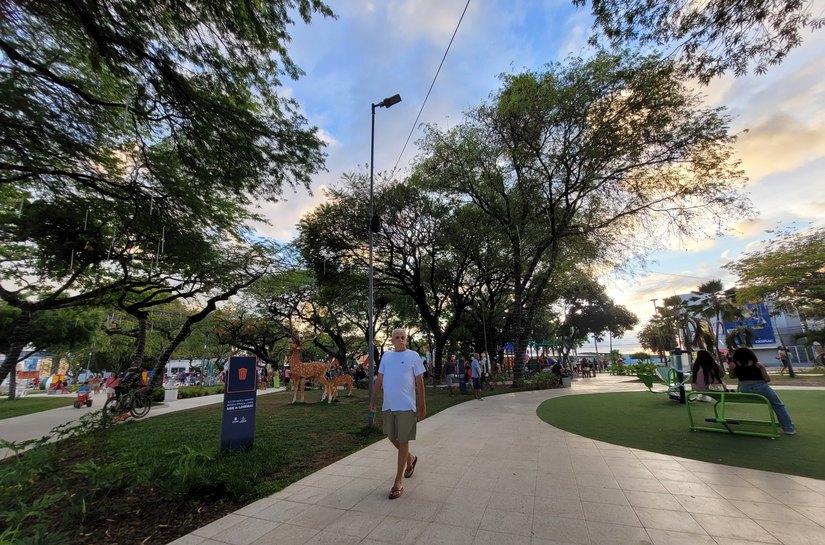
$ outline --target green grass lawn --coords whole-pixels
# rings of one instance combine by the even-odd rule
[[[688,429],[688,418],[685,406],[670,400],[663,394],[654,395],[648,392],[594,394],[557,397],[542,403],[537,410],[538,416],[551,425],[582,436],[614,444],[693,459],[729,465],[825,479],[825,460],[821,457],[825,449],[825,391],[780,391],[780,395],[797,427],[798,435],[781,437],[775,440],[764,438],[701,431],[693,432]],[[712,404],[708,403],[702,410],[712,411]]]
[[[12,400],[5,398],[0,399],[0,420],[8,418],[30,414],[66,406],[72,405],[76,399],[76,396],[70,395],[61,395],[63,396],[51,398],[39,397],[36,398],[28,397]]]

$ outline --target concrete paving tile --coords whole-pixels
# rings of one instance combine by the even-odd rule
[[[261,519],[278,522],[288,522],[293,518],[311,507],[311,504],[298,503],[285,500],[277,500],[276,502],[268,506],[258,510],[250,516]]]
[[[391,501],[398,501],[396,500],[388,500],[389,489],[383,490],[379,488],[361,501],[351,508],[351,510],[375,514],[378,515],[387,515],[393,508]]]
[[[621,488],[616,479],[610,476],[595,474],[576,474],[576,482],[579,487],[602,488],[615,489],[619,489]]]
[[[635,507],[661,509],[685,512],[684,507],[677,501],[673,495],[664,493],[649,492],[625,490],[624,493],[631,506]]]
[[[659,493],[666,493],[667,491],[665,487],[656,479],[645,479],[617,476],[616,481],[621,489],[625,491],[633,491]]]
[[[492,491],[488,490],[484,491],[462,488],[455,488],[445,501],[445,503],[453,505],[455,504],[462,505],[471,505],[482,509],[486,507],[492,495]]]
[[[254,518],[247,518],[246,520],[212,536],[212,539],[231,545],[248,545],[264,535],[276,529],[281,523]]]
[[[433,522],[441,524],[445,524],[469,528],[475,531],[478,527],[484,514],[485,508],[470,504],[458,504],[446,503],[444,507],[436,516]]]
[[[458,526],[435,523],[430,523],[426,527],[423,533],[417,538],[416,545],[468,545],[472,544],[476,533],[475,530]]]
[[[802,483],[794,479],[790,476],[772,473],[756,474],[743,474],[743,480],[747,481],[750,485],[756,486],[764,490],[811,490]]]
[[[384,519],[385,515],[361,512],[357,511],[348,511],[343,515],[332,522],[323,530],[330,532],[343,534],[360,538],[364,538]]]
[[[262,536],[250,545],[304,545],[317,534],[319,530],[290,525],[291,524],[283,524],[274,530]]]
[[[763,545],[763,542],[759,541],[753,541],[749,539],[739,539],[732,537],[714,537],[713,539],[720,545]]]
[[[528,514],[510,511],[505,511],[492,508],[488,507],[483,515],[479,526],[479,530],[493,531],[506,534],[527,536],[528,538],[531,536],[533,515],[532,513]]]
[[[776,539],[762,527],[755,522],[747,518],[719,516],[720,515],[698,514],[693,514],[694,518],[708,534],[715,538],[722,537],[749,540],[770,543],[777,543]]]
[[[289,501],[302,503],[313,504],[317,503],[321,499],[330,494],[333,490],[312,486],[304,486],[303,488],[290,495],[288,498]]]
[[[694,474],[683,469],[675,469],[669,470],[657,469],[652,471],[656,479],[663,481],[693,482],[698,483],[702,482]]]
[[[716,541],[708,535],[701,535],[672,531],[647,528],[647,532],[653,542],[653,545],[716,545]]]
[[[356,490],[360,491],[371,492],[380,486],[384,486],[387,481],[386,479],[378,479],[361,477],[361,478],[354,479],[341,490]],[[390,478],[390,484],[392,478]]]
[[[692,474],[700,481],[711,485],[730,486],[753,486],[753,484],[736,474],[713,472],[693,472]]]
[[[766,492],[775,499],[787,505],[800,505],[816,507],[825,507],[825,494],[813,491],[795,490],[777,490],[769,489]]]
[[[424,522],[432,522],[437,514],[444,508],[445,504],[442,502],[433,502],[425,500],[421,500],[410,497],[405,498],[401,497],[405,501],[393,501],[393,508],[387,515],[400,518],[404,518],[416,520]]]
[[[803,524],[814,524],[811,520],[788,506],[782,504],[754,502],[732,500],[731,503],[751,519],[758,521],[776,521],[780,522],[784,521]]]
[[[211,523],[192,532],[195,535],[204,538],[211,538],[215,535],[222,532],[247,520],[247,517],[234,514],[229,514]]]
[[[760,521],[759,524],[785,545],[821,545],[825,544],[825,528],[818,525],[804,525],[786,522],[766,521]]]
[[[534,519],[545,517],[559,517],[580,519],[584,520],[584,512],[582,502],[576,497],[565,497],[561,496],[548,498],[538,497],[535,498],[534,507]]]
[[[454,487],[440,486],[429,483],[420,482],[418,486],[410,492],[407,496],[414,499],[445,503],[447,499],[454,491]]]
[[[488,509],[492,507],[499,510],[511,512],[516,512],[528,514],[533,514],[535,497],[531,495],[519,494],[514,494],[503,492],[494,491],[490,499],[487,504]]]
[[[358,537],[346,535],[325,531],[321,531],[307,541],[305,545],[356,545],[362,540]]]
[[[642,526],[633,508],[628,505],[617,505],[601,503],[582,502],[585,519],[588,521],[601,522],[634,526]]]
[[[417,521],[387,516],[368,534],[367,539],[381,541],[398,545],[413,545],[417,542],[417,538],[423,533],[427,526]]]
[[[638,527],[604,523],[598,522],[586,522],[587,530],[591,545],[651,545],[652,542],[645,529]]]
[[[579,487],[578,492],[578,496],[582,502],[604,503],[618,505],[630,505],[623,491],[616,489],[603,488]]]
[[[473,545],[531,545],[531,537],[529,536],[495,532],[486,530],[479,530],[473,542]]]
[[[728,500],[721,498],[714,498],[698,497],[682,495],[674,495],[673,497],[680,503],[685,510],[691,513],[706,514],[716,515],[721,514],[725,516],[738,517],[745,517],[746,515],[740,511]]]
[[[531,541],[531,545],[578,545],[571,542],[563,542],[561,541],[538,538],[534,536]]]
[[[261,499],[249,504],[242,508],[234,512],[234,514],[242,516],[252,516],[259,511],[270,507],[278,502],[279,500],[271,496]]]
[[[709,485],[702,483],[671,481],[661,481],[664,487],[672,494],[691,495],[695,496],[714,497],[720,497],[719,493]]]
[[[302,512],[288,521],[292,525],[320,530],[324,529],[330,524],[345,514],[347,510],[332,508],[318,505],[314,505]]]
[[[722,497],[729,500],[749,501],[769,503],[781,503],[779,500],[763,490],[753,486],[733,486],[711,485],[714,490]]]
[[[553,517],[534,517],[533,526],[533,537],[567,543],[586,545],[590,545],[590,539],[588,535],[586,521],[569,518]]]
[[[705,535],[706,533],[702,527],[696,522],[690,514],[684,511],[678,511],[650,508],[645,508],[637,507],[635,510],[643,526],[649,528],[694,534]]]
[[[339,489],[331,493],[318,501],[317,505],[342,509],[349,509],[361,501],[370,494],[370,492],[354,490],[347,490]]]
[[[825,508],[820,507],[800,506],[794,506],[793,509],[804,516],[808,519],[820,525],[821,526],[825,527]]]

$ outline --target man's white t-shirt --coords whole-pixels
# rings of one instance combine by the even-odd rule
[[[378,372],[383,375],[383,401],[382,410],[399,411],[416,410],[415,387],[415,377],[424,374],[425,370],[420,356],[416,351],[408,349],[402,352],[387,352],[381,358]]]

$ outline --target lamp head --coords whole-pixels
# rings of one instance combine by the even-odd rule
[[[384,99],[384,100],[376,105],[380,107],[388,108],[400,102],[401,102],[401,98],[399,94],[396,94],[392,96]]]

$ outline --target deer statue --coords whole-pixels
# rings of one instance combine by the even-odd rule
[[[312,380],[317,378],[322,385],[324,393],[329,390],[329,383],[325,376],[328,369],[327,365],[321,362],[311,362],[305,363],[301,362],[300,352],[309,340],[300,342],[293,337],[294,342],[289,345],[292,352],[290,359],[291,378],[295,385],[292,403],[295,404],[299,388],[301,393],[301,403],[305,403],[304,399],[305,385],[307,380]]]
[[[321,401],[324,401],[325,397],[330,404],[338,395],[338,387],[342,385],[347,388],[347,397],[352,397],[353,381],[351,374],[341,374],[343,375],[336,376],[330,381],[328,387],[322,396]]]

